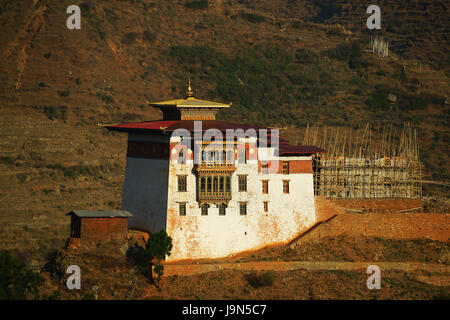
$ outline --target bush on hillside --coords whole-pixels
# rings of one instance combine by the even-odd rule
[[[17,261],[8,251],[4,251],[0,253],[0,300],[25,300],[31,294],[37,299],[39,296],[39,287],[44,281],[40,275],[27,269],[24,263]]]

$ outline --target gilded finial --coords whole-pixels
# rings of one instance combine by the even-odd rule
[[[193,92],[191,88],[191,84],[190,77],[188,83],[188,88],[186,92],[186,94],[188,98],[193,96]]]

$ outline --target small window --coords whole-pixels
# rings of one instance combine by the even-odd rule
[[[185,216],[186,214],[186,203],[182,202],[183,203],[179,203],[179,215],[181,216]]]
[[[285,174],[289,174],[289,162],[287,161],[283,161],[282,164],[282,173]]]
[[[264,194],[268,194],[268,186],[269,180],[263,180],[262,183],[262,193]]]
[[[220,204],[219,209],[219,215],[226,215],[226,204]]]
[[[283,180],[283,193],[289,193],[289,180]]]
[[[240,202],[240,215],[247,215],[247,203],[245,202]]]
[[[181,149],[178,155],[178,164],[185,164],[186,162],[184,151],[185,150]]]
[[[268,201],[264,201],[263,203],[264,207],[264,212],[268,212]]]
[[[246,192],[247,190],[247,175],[238,175],[239,192]]]
[[[231,192],[231,180],[229,176],[227,176],[226,179],[226,191],[227,193]]]
[[[265,163],[262,163],[262,167],[261,168],[262,174],[268,174],[268,171],[269,165],[266,161]]]
[[[207,204],[203,204],[201,208],[201,215],[208,215],[208,209],[209,205]]]
[[[186,182],[187,180],[187,176],[185,175],[179,175],[178,178],[178,191],[181,192],[186,192],[187,190]]]

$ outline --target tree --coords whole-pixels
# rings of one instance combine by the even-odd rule
[[[147,242],[145,250],[145,254],[147,258],[151,261],[150,268],[154,264],[153,270],[157,274],[157,278],[158,286],[165,267],[162,264],[162,260],[164,260],[166,256],[170,256],[173,245],[172,242],[172,237],[168,236],[165,230],[161,230],[161,231],[157,233],[151,234]]]
[[[0,253],[0,300],[22,300],[26,299],[28,294],[34,294],[35,298],[39,298],[39,292],[38,288],[44,281],[40,275],[26,268],[25,264],[20,262],[13,257],[11,255],[7,250]]]

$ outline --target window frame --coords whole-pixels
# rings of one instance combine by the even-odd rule
[[[290,185],[290,180],[282,180],[283,182],[283,193],[285,194],[289,194],[290,192],[290,188],[289,183]]]
[[[248,188],[247,177],[247,175],[238,174],[238,191],[241,192],[247,192]],[[242,185],[241,183],[242,181]]]
[[[208,214],[209,205],[205,203],[205,205],[204,203],[201,207],[201,215],[203,216],[207,216]]]
[[[290,169],[289,161],[282,161],[282,174],[289,175],[290,171],[289,169]]]
[[[227,205],[223,203],[224,204],[220,204],[219,207],[219,214],[220,216],[224,216],[226,215],[226,211]]]
[[[184,202],[178,202],[179,204],[179,216],[186,216],[187,207],[186,204],[188,203]]]
[[[264,194],[268,194],[269,192],[269,180],[262,180],[262,193]]]
[[[187,192],[187,175],[177,175],[178,191],[179,192]],[[180,181],[183,181],[183,183],[180,183]],[[184,184],[184,188],[183,186]]]
[[[247,202],[239,202],[239,211],[241,216],[243,215],[247,215]]]
[[[263,201],[263,208],[264,212],[268,212],[268,207],[269,201]]]

